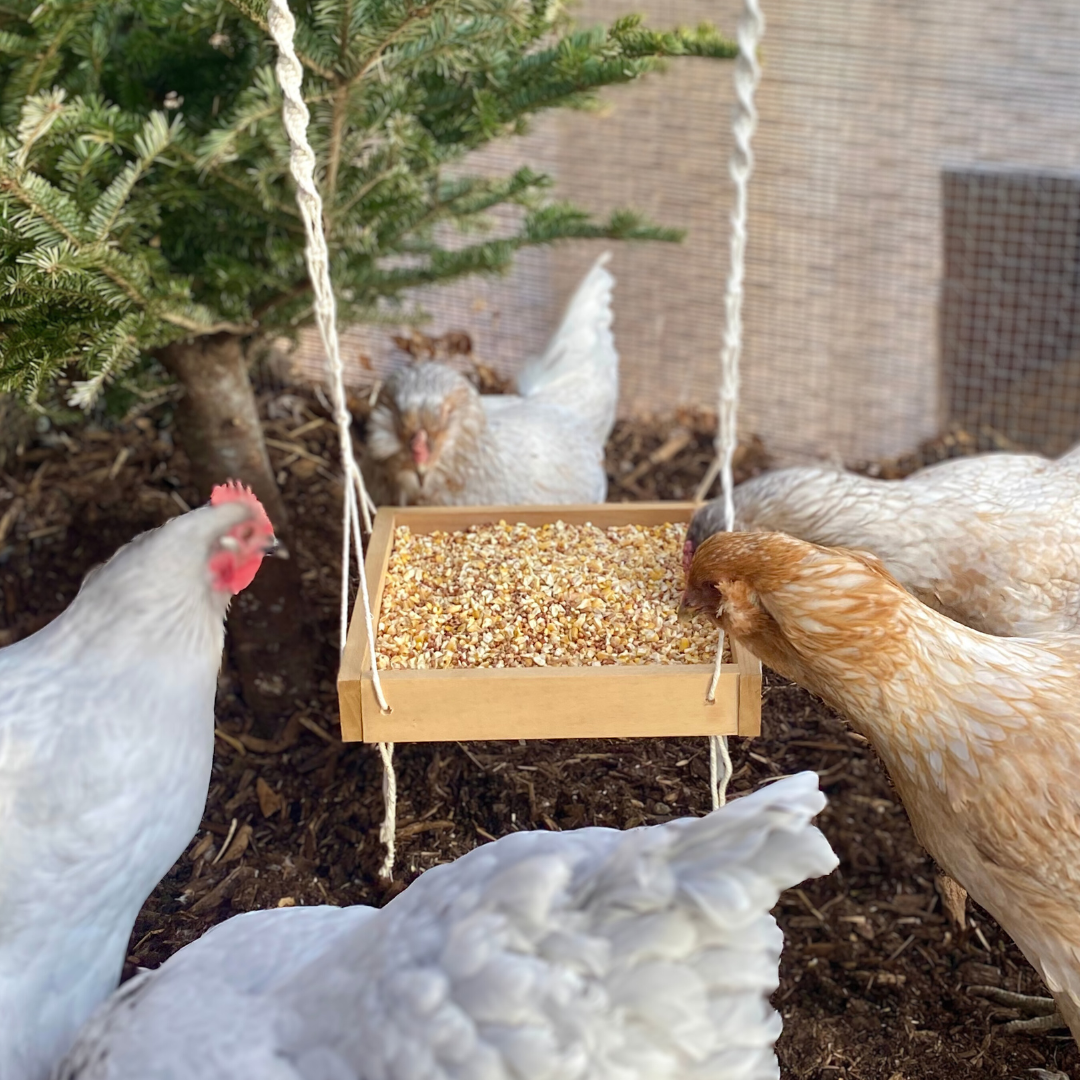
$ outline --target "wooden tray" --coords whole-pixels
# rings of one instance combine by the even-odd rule
[[[696,735],[718,734],[752,736],[760,734],[761,662],[732,641],[733,664],[724,664],[714,703],[704,702],[712,665],[665,664],[530,668],[454,668],[433,670],[389,669],[378,673],[391,713],[382,713],[375,699],[362,606],[356,603],[338,678],[342,736],[345,741],[386,742]],[[379,508],[364,564],[377,628],[384,583],[396,526],[407,525],[417,533],[460,530],[470,525],[505,522],[537,526],[559,520],[572,524],[592,523],[601,528],[626,524],[653,525],[690,520],[694,503],[658,502],[562,506],[435,508]]]

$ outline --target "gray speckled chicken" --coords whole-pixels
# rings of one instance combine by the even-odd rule
[[[605,268],[607,252],[599,258],[573,295],[561,324],[541,358],[527,364],[517,377],[517,394],[482,395],[459,373],[437,362],[414,362],[393,372],[384,385],[369,421],[367,464],[377,498],[397,504],[437,506],[594,503],[604,501],[607,486],[603,462],[604,445],[614,423],[618,391],[618,357],[612,333],[611,299],[614,280]]]
[[[1080,451],[1079,447],[1053,462],[1037,455],[996,453],[951,460],[927,467],[902,480],[876,480],[830,467],[800,467],[777,470],[747,481],[734,490],[737,531],[782,531],[812,543],[870,550],[905,588],[937,611],[982,632],[1008,637],[1080,629]],[[697,546],[723,527],[723,509],[719,499],[700,508],[690,525],[684,556],[687,566]]]

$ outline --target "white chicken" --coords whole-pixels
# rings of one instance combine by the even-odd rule
[[[707,816],[624,832],[595,828],[559,833],[514,833],[426,873],[383,909],[285,909],[237,916],[122,988],[89,1022],[55,1080],[231,1080],[243,1076],[269,1080],[385,1080],[469,1078],[473,1080],[645,1080],[763,1080],[779,1076],[773,1048],[782,1020],[767,998],[777,985],[782,935],[769,911],[783,889],[832,870],[838,859],[810,819],[825,805],[815,774],[807,772],[778,781]]]
[[[1005,636],[1080,629],[1080,452],[1075,450],[1053,462],[1034,454],[989,454],[940,462],[901,480],[877,480],[829,467],[799,467],[776,470],[745,482],[735,489],[736,529],[746,531],[780,531],[817,544],[865,549],[873,552],[904,587],[937,611],[982,632]],[[697,546],[723,528],[723,510],[718,499],[698,510],[688,530],[684,559],[687,569]]]
[[[604,267],[610,256],[606,253],[599,258],[573,295],[561,324],[542,357],[526,365],[517,378],[517,394],[481,395],[461,374],[437,362],[413,362],[391,373],[370,416],[367,450],[375,491],[398,505],[492,505],[594,503],[605,499],[604,446],[614,423],[618,392],[618,357],[612,333],[611,301],[614,279]]]
[[[236,483],[215,488],[212,503],[142,535],[89,575],[71,606],[41,631],[0,651],[0,1076],[5,1080],[43,1080],[86,1019],[118,984],[131,930],[143,902],[187,846],[198,827],[207,795],[214,741],[214,700],[224,638],[224,618],[230,598],[249,584],[274,539],[270,522],[255,496]]]

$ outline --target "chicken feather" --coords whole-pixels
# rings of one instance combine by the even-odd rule
[[[875,557],[857,551],[823,548],[780,533],[721,533],[708,538],[694,554],[684,603],[707,612],[770,667],[822,697],[872,742],[889,772],[921,843],[940,865],[1000,922],[1044,979],[1075,1038],[1080,1035],[1080,795],[1074,779],[1080,766],[1080,722],[1076,704],[1080,675],[1080,636],[1059,631],[1028,638],[996,638],[962,625],[929,608],[906,591]]]
[[[249,913],[223,923],[160,967],[128,983],[96,1014],[55,1074],[56,1080],[120,1080],[257,1077],[275,1080],[527,1080],[774,1080],[779,1076],[773,1046],[782,1022],[767,998],[777,985],[782,935],[769,911],[783,888],[834,869],[837,859],[811,819],[825,804],[813,772],[777,781],[708,815],[625,832],[607,829],[514,833],[423,874],[382,910],[325,907]]]
[[[1080,452],[1079,448],[1053,462],[1034,454],[989,454],[940,462],[901,480],[877,480],[826,466],[796,467],[773,471],[744,482],[735,490],[736,530],[785,532],[814,543],[872,550],[900,583],[925,603],[976,630],[1010,636],[1080,628]],[[688,530],[686,557],[690,559],[697,544],[724,527],[721,499],[699,508]]]

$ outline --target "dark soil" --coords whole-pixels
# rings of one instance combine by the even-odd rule
[[[138,917],[128,965],[155,966],[211,925],[241,910],[294,903],[381,904],[423,870],[513,829],[560,829],[600,823],[622,828],[708,810],[707,756],[701,739],[399,745],[398,880],[389,886],[379,881],[380,774],[374,749],[338,742],[335,691],[340,498],[333,433],[324,409],[305,391],[262,395],[273,460],[298,532],[295,544],[309,603],[323,634],[318,697],[300,706],[277,746],[254,739],[228,663],[221,680],[218,753],[203,829]],[[1012,1077],[1038,1064],[1076,1070],[1080,1057],[1070,1038],[995,1035],[994,1024],[1008,1015],[965,993],[967,983],[992,983],[1032,993],[1044,992],[1032,969],[991,919],[976,909],[963,933],[948,925],[935,886],[935,869],[911,833],[906,816],[869,746],[812,696],[773,675],[766,678],[761,739],[733,742],[734,793],[750,790],[764,779],[808,768],[819,772],[830,803],[819,822],[842,860],[837,873],[784,894],[776,911],[786,936],[782,985],[775,999],[786,1020],[779,1051],[785,1078],[912,1080],[969,1076]],[[159,524],[195,500],[183,454],[173,448],[168,402],[111,427],[51,433],[0,463],[0,645],[33,632],[68,605],[86,571],[140,531]],[[688,498],[711,458],[709,419],[686,414],[661,424],[622,423],[610,443],[612,498]],[[903,462],[881,463],[874,470],[891,476],[982,443],[953,436]],[[744,447],[739,468],[744,476],[767,461],[760,445]]]

